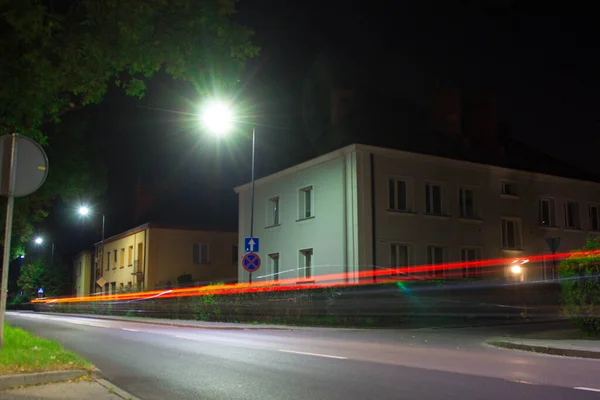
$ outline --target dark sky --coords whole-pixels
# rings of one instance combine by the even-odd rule
[[[262,48],[260,57],[249,63],[239,88],[238,98],[251,99],[253,113],[262,125],[257,132],[257,167],[259,176],[288,166],[315,155],[303,131],[301,100],[302,84],[316,56],[326,50],[344,47],[355,50],[357,59],[369,53],[376,53],[398,66],[396,73],[386,78],[416,103],[426,103],[433,87],[440,82],[493,91],[498,96],[502,120],[508,123],[514,137],[543,151],[600,175],[596,154],[600,113],[599,88],[598,30],[594,18],[599,10],[539,8],[522,1],[408,2],[395,1],[365,2],[298,0],[241,0],[236,18],[256,31],[255,41]],[[105,149],[109,183],[108,195],[99,206],[107,212],[107,230],[110,234],[132,227],[132,196],[135,183],[141,180],[145,184],[177,182],[168,202],[199,220],[217,213],[224,225],[236,225],[236,198],[231,188],[250,179],[250,149],[249,132],[242,132],[236,140],[221,145],[203,134],[188,116],[155,109],[194,112],[193,104],[201,100],[185,85],[160,75],[150,83],[148,94],[143,100],[129,99],[116,91],[110,91],[104,103],[89,110],[95,120],[93,135],[105,135],[111,144]],[[99,238],[97,231],[64,217],[70,212],[63,204],[53,219],[60,219],[57,235],[65,238],[65,253],[80,250]],[[82,233],[76,241],[70,235],[75,228]],[[373,73],[377,74],[378,65],[373,65]]]

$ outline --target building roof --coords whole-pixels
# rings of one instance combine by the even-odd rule
[[[206,232],[215,232],[236,233],[236,230],[229,230],[209,229],[197,227],[177,225],[148,222],[125,231],[104,239],[104,244],[129,236],[136,233],[141,232],[147,229],[155,229],[178,230],[192,230]],[[102,244],[102,240],[93,244],[96,246]]]

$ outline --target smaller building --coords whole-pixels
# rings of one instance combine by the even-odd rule
[[[90,295],[90,292],[94,284],[92,278],[92,252],[87,250],[81,252],[74,257],[73,266],[73,289],[74,295],[80,297]]]
[[[238,259],[237,232],[228,232],[201,230],[182,227],[176,227],[147,223],[99,242],[95,244],[94,281],[94,293],[116,293],[121,292],[159,289],[194,284],[200,285],[220,281],[230,283],[237,282],[237,267]],[[101,277],[106,282],[102,288],[98,283]]]

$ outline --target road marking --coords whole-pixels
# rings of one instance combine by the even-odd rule
[[[574,389],[588,391],[596,392],[600,392],[600,389],[591,388],[585,387],[574,387]]]
[[[120,328],[125,331],[135,332],[139,332],[140,331],[136,329],[126,328]]]
[[[347,359],[347,357],[338,356],[322,354],[315,353],[303,352],[289,350],[279,349],[278,351],[286,353],[290,353],[304,355],[316,356],[320,357],[338,359]]]

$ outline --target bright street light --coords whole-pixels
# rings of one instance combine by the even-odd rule
[[[204,106],[200,115],[200,119],[205,128],[212,134],[219,137],[227,135],[231,130],[233,126],[234,120],[233,112],[230,106],[224,102],[214,101]]]
[[[43,244],[44,240],[42,237],[37,237],[34,239],[34,243],[38,245],[39,245]]]
[[[90,211],[90,208],[86,206],[80,206],[78,210],[78,212],[81,216],[85,216],[89,215]]]
[[[213,101],[203,106],[199,116],[201,122],[208,131],[213,135],[218,137],[222,137],[228,134],[232,129],[235,122],[234,117],[234,113],[230,105],[225,102],[219,101]],[[255,155],[256,129],[252,128],[252,153],[251,176],[251,199],[250,222],[250,237],[253,238],[255,190]],[[250,271],[249,276],[249,283],[252,283],[252,274]]]
[[[519,265],[512,265],[511,268],[511,272],[516,275],[521,274],[522,270],[521,266]]]

